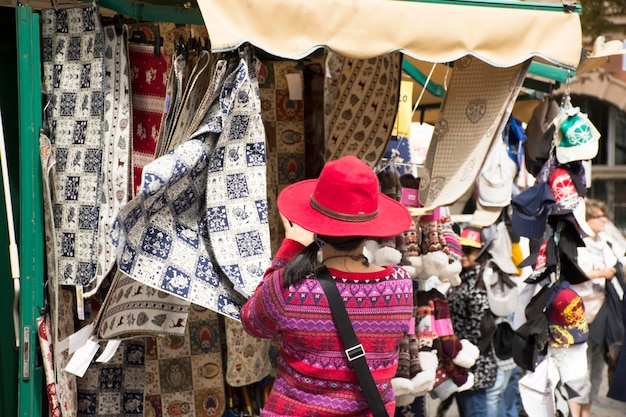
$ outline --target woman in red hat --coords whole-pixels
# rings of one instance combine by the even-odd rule
[[[390,237],[406,231],[411,226],[411,216],[403,205],[379,192],[377,175],[355,156],[346,156],[325,165],[318,179],[302,181],[289,186],[280,193],[277,203],[285,230],[285,238],[262,282],[241,310],[241,320],[246,331],[256,337],[280,339],[277,372],[269,397],[261,412],[261,416],[372,416],[371,412],[333,319],[328,301],[316,275],[319,265],[326,266],[339,290],[358,339],[364,350],[367,364],[389,415],[394,415],[395,400],[391,382],[397,369],[399,341],[409,332],[409,323],[412,316],[412,281],[407,272],[397,266],[381,266],[370,263],[363,253],[365,237]]]

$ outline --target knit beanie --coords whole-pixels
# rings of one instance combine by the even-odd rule
[[[419,256],[421,252],[420,248],[421,242],[421,232],[415,219],[414,220],[409,229],[403,234],[404,242],[404,248],[397,247],[403,254],[403,263],[406,258]],[[401,187],[406,189],[419,190],[419,179],[411,174],[404,174],[399,179]]]
[[[394,200],[399,201],[401,193],[401,187],[398,173],[394,170],[385,170],[378,173],[377,175],[379,182],[379,189],[381,193]],[[396,248],[396,240],[395,236],[379,239],[380,246],[385,247]]]
[[[437,367],[435,382],[432,391],[435,396],[441,400],[445,400],[458,391],[458,387],[450,377],[442,366]]]
[[[447,217],[442,217],[441,221],[443,234],[446,243],[444,251],[449,255],[451,262],[461,262],[462,256],[462,250],[460,242],[460,238],[458,234],[453,230],[451,219],[448,215]]]
[[[420,230],[417,226],[417,221],[413,220],[410,227],[404,234],[404,241],[406,249],[406,253],[408,257],[415,257],[420,256],[421,252],[421,234]]]
[[[435,328],[434,315],[435,304],[431,297],[430,292],[418,290],[414,292],[414,306],[416,306],[416,313],[415,317],[416,323],[416,329],[415,329],[419,344],[420,351],[424,351],[435,350],[440,351],[440,343]]]
[[[437,331],[441,345],[441,364],[444,369],[447,376],[458,386],[463,385],[467,380],[468,374],[468,370],[457,365],[453,361],[462,349],[461,342],[454,333],[451,320],[449,306],[446,297],[436,289],[431,289],[430,292],[435,307],[434,311],[435,329]]]
[[[399,346],[398,366],[396,372],[395,377],[410,379],[410,340],[411,336],[415,337],[415,335],[406,334],[400,341]]]

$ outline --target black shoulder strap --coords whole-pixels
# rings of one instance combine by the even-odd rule
[[[324,265],[317,269],[317,276],[328,300],[336,326],[341,336],[345,349],[346,356],[354,369],[371,411],[374,417],[388,417],[388,414],[366,361],[364,348],[359,342],[347,313],[345,306],[337,287],[328,270]]]

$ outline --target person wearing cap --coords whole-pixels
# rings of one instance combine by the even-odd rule
[[[341,294],[357,337],[362,345],[367,362],[388,414],[392,416],[395,410],[395,398],[391,382],[398,365],[399,343],[410,330],[413,305],[413,283],[407,272],[399,266],[384,266],[371,263],[363,253],[365,238],[394,236],[407,230],[413,219],[402,204],[380,193],[377,176],[367,165],[354,156],[345,156],[324,165],[318,179],[300,181],[285,188],[278,196],[277,203],[285,230],[285,238],[259,286],[241,309],[241,319],[244,329],[253,336],[264,338],[280,338],[276,377],[261,416],[303,416],[307,415],[372,416],[354,370],[347,357],[324,292],[316,276],[317,268],[323,265],[327,267]]]
[[[589,377],[579,396],[569,400],[572,417],[589,417],[592,403],[597,398],[606,364],[604,358],[604,351],[601,344],[592,336],[596,325],[602,326],[594,321],[605,299],[605,284],[615,276],[617,259],[602,233],[605,228],[608,218],[608,210],[605,203],[588,197],[585,201],[586,215],[586,222],[594,234],[584,238],[585,247],[578,248],[578,264],[590,279],[580,284],[572,284],[571,288],[578,293],[584,303],[586,320],[589,326],[590,336],[587,341],[587,354]]]
[[[491,344],[485,344],[485,339],[489,340],[493,334],[486,335],[481,333],[489,319],[489,303],[487,294],[481,279],[482,266],[480,260],[484,252],[482,232],[481,228],[470,225],[461,230],[460,241],[462,248],[462,263],[461,282],[459,286],[450,288],[447,295],[454,332],[458,338],[468,340],[482,349],[475,364],[471,369],[474,375],[474,385],[471,389],[456,393],[456,399],[460,415],[464,417],[483,417],[488,415],[486,390],[494,385],[496,379],[497,367]]]

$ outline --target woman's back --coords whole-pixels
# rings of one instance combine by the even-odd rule
[[[242,321],[248,332],[259,337],[274,337],[280,335],[281,347],[278,362],[278,370],[272,391],[262,415],[370,415],[366,402],[355,374],[348,362],[340,336],[336,328],[323,290],[318,281],[312,276],[288,287],[282,286],[281,271],[275,271],[257,298],[242,309]],[[412,280],[402,268],[387,267],[377,272],[353,273],[330,269],[344,301],[356,334],[364,349],[369,366],[391,416],[394,410],[394,398],[390,382],[397,370],[398,343],[407,332],[412,311]]]

